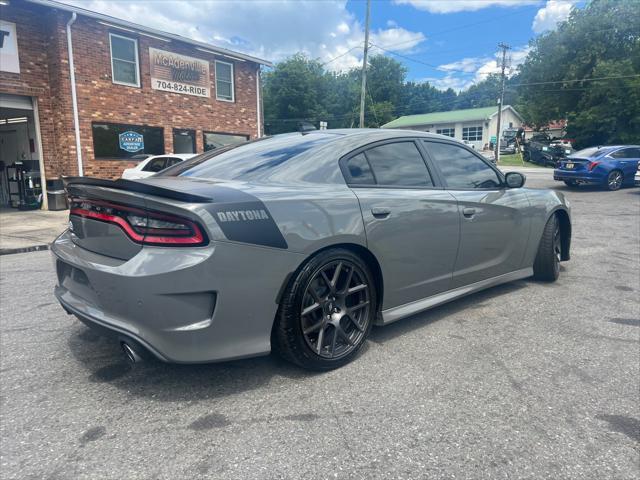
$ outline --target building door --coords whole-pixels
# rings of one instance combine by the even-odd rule
[[[0,192],[0,205],[5,206],[10,205],[10,187],[9,178],[6,173],[13,172],[4,167],[12,164],[18,157],[17,138],[17,130],[0,130],[0,168],[0,181],[1,185]]]
[[[173,129],[173,153],[196,153],[196,147],[195,130]]]
[[[40,152],[38,146],[35,118],[31,98],[16,95],[0,94],[0,200],[3,206],[10,206],[23,209],[39,208],[42,202],[42,182],[40,168]]]

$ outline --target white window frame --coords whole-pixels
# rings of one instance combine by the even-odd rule
[[[481,141],[484,133],[483,127],[477,125],[475,126],[469,126],[463,127],[462,134],[462,139],[468,141],[474,142],[475,141]],[[473,139],[469,138],[471,128],[474,132]],[[466,134],[465,132],[466,129]]]
[[[455,128],[439,128],[441,129],[436,129],[436,133],[439,134],[450,137],[451,138],[455,138]],[[440,133],[445,131],[449,132],[452,134],[451,135],[448,133]]]
[[[235,103],[235,71],[234,64],[230,62],[226,62],[219,60],[215,60],[214,65],[215,78],[215,82],[216,100],[221,101],[229,102],[231,103]],[[217,65],[222,64],[229,65],[231,68],[231,99],[219,97],[218,92],[218,78]]]
[[[141,85],[140,80],[140,65],[138,49],[138,41],[137,39],[109,32],[110,58],[111,62],[112,82],[115,84],[133,87],[140,88]],[[114,58],[112,48],[112,37],[115,37],[131,41],[134,43],[136,71],[136,75],[137,83],[131,83],[119,81],[115,80],[114,69]],[[121,59],[115,59],[117,60],[131,63],[129,60]]]

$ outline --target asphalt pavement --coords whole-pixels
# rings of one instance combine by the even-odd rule
[[[551,180],[549,171],[527,173],[529,187],[552,187],[567,193],[573,207],[574,227],[572,260],[563,265],[560,280],[553,285],[524,280],[491,289],[374,331],[358,359],[338,371],[320,374],[303,371],[272,356],[214,365],[180,366],[152,362],[129,368],[116,344],[93,333],[58,307],[52,293],[55,277],[49,251],[0,256],[0,477],[4,479],[194,479],[201,478],[224,479],[441,479],[636,479],[640,478],[640,188],[609,192],[586,187],[575,191]]]

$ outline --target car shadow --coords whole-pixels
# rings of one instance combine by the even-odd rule
[[[388,325],[374,328],[369,337],[370,340],[378,344],[382,344],[396,337],[424,328],[450,315],[466,310],[472,311],[485,306],[485,302],[493,298],[517,291],[528,286],[526,280],[519,280],[487,289],[439,306],[403,319]]]
[[[276,378],[285,378],[289,382],[298,382],[322,374],[305,370],[287,362],[274,355],[218,363],[182,365],[165,363],[152,359],[133,365],[127,362],[117,340],[110,336],[106,336],[89,328],[78,322],[68,338],[68,346],[79,367],[85,370],[90,382],[109,384],[130,394],[163,402],[190,401],[220,398],[262,388]],[[527,281],[517,281],[473,294],[383,327],[374,327],[369,338],[374,344],[382,344],[396,337],[424,328],[445,317],[463,310],[479,308],[489,299],[519,290],[527,285]],[[366,361],[368,347],[366,343],[356,361]]]
[[[109,384],[130,394],[155,400],[168,402],[211,399],[224,397],[258,389],[266,385],[276,377],[284,377],[291,381],[303,380],[318,374],[299,368],[272,355],[219,363],[199,364],[170,364],[151,359],[132,365],[126,359],[116,339],[110,336],[105,336],[78,322],[68,339],[69,348],[79,367],[85,370],[90,382]]]
[[[618,193],[632,193],[635,191],[640,191],[636,187],[632,186],[624,186],[620,189],[616,191],[611,191],[601,185],[583,185],[571,187],[561,183],[550,188],[556,190],[566,192],[588,192],[611,193],[611,194]]]

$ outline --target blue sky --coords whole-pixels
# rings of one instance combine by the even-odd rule
[[[511,72],[526,57],[528,41],[542,32],[555,28],[557,22],[564,20],[572,8],[579,8],[580,4],[573,0],[372,0],[370,43],[388,51],[372,46],[372,53],[394,56],[408,68],[408,79],[416,81],[429,81],[439,88],[464,89],[496,70],[497,43],[504,42],[511,45]],[[175,0],[63,0],[82,7],[253,55],[276,62],[300,51],[323,62],[329,70],[343,71],[361,64],[366,3],[362,0],[201,0],[186,2]]]

